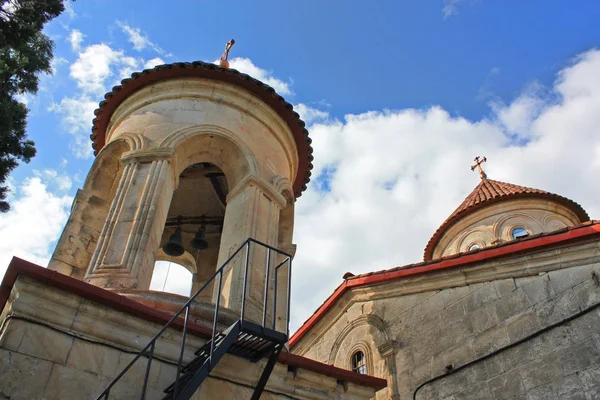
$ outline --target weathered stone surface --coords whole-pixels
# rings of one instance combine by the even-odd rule
[[[499,353],[457,373],[449,375],[422,388],[417,399],[437,399],[453,397],[457,399],[508,399],[581,397],[594,398],[600,389],[595,365],[600,364],[600,352],[597,339],[600,334],[600,314],[598,310],[589,312],[506,350],[502,349],[578,313],[600,301],[600,289],[591,275],[598,267],[597,263],[587,264],[590,252],[598,252],[598,248],[586,244],[579,247],[583,264],[548,274],[561,266],[553,252],[525,257],[519,261],[489,262],[489,269],[499,274],[503,268],[513,268],[514,278],[478,283],[455,288],[404,294],[412,285],[414,291],[426,287],[421,279],[402,283],[402,293],[396,294],[391,286],[378,286],[347,296],[348,306],[326,316],[294,349],[303,355],[323,361],[322,355],[340,338],[340,332],[345,331],[344,342],[366,341],[374,357],[378,356],[379,340],[358,330],[346,332],[354,318],[359,318],[362,310],[369,309],[374,316],[380,317],[385,328],[401,345],[395,354],[397,370],[384,369],[381,376],[388,378],[394,373],[398,383],[397,396],[411,398],[416,387],[431,378],[445,374],[448,367],[456,368],[495,352]],[[349,368],[351,346],[337,346],[336,366]],[[575,248],[568,250],[570,266],[578,253]],[[386,296],[377,299],[378,290],[385,290]],[[446,272],[446,280],[453,279],[452,272]],[[535,275],[531,276],[530,267],[535,269]],[[378,400],[387,398],[378,393]],[[436,299],[442,299],[442,309]]]
[[[10,320],[4,325],[3,344],[10,345],[10,349],[0,347],[0,398],[31,400],[38,399],[92,399],[99,395],[147,342],[149,332],[156,332],[160,327],[155,323],[110,308],[91,301],[72,299],[64,304],[55,303],[56,311],[45,318],[57,329],[51,329],[33,322],[38,317],[35,307],[20,308],[31,313]],[[373,397],[375,392],[371,387],[339,381],[334,377],[300,368],[289,371],[287,365],[277,364],[268,382],[264,398],[283,399],[324,399],[365,400]],[[256,384],[265,365],[266,358],[256,363],[227,354],[210,374],[217,383],[208,384],[209,395],[201,398],[223,398],[220,393],[231,393],[232,398],[247,399],[249,390]],[[147,388],[147,399],[162,399],[164,389],[175,379],[175,367],[173,363],[179,357],[179,346],[170,346],[174,342],[179,343],[181,332],[169,330],[164,334],[157,351],[157,357],[153,360]],[[142,388],[147,360],[143,358],[111,389],[111,399],[125,399],[138,398]],[[58,296],[61,290],[18,277],[20,301],[31,305],[39,300],[40,293],[30,288],[41,288],[43,296]],[[96,317],[87,319],[88,323],[61,325],[72,306],[79,307],[76,320],[83,314]],[[199,347],[206,341],[189,334],[186,343]],[[373,360],[373,371],[381,372],[386,360]],[[97,328],[107,321],[113,321],[115,329]],[[372,334],[368,325],[363,324],[366,333]],[[390,351],[394,351],[394,344],[389,344]],[[380,331],[377,337],[385,337]],[[124,341],[123,335],[131,336]],[[210,392],[212,386],[217,392]],[[23,323],[14,324],[15,320]]]
[[[43,359],[61,364],[65,363],[73,341],[72,337],[40,325],[29,324],[18,349],[20,353],[31,355]]]
[[[51,373],[42,398],[45,400],[61,400],[73,398],[88,399],[92,399],[99,395],[108,383],[108,379],[97,375],[75,369],[53,364]]]
[[[68,367],[78,369],[95,374],[107,377],[115,377],[118,372],[120,353],[118,350],[98,344],[92,343],[78,339],[74,339],[73,344],[66,363]]]
[[[42,395],[50,374],[52,366],[51,362],[34,357],[21,354],[11,351],[0,349],[0,398],[4,398],[14,400],[26,400],[39,399]]]

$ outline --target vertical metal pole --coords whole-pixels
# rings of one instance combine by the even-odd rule
[[[150,348],[150,351],[146,370],[144,380],[142,391],[140,399],[145,400],[147,385],[148,383],[152,360],[155,346],[155,342],[153,342]]]
[[[178,391],[178,386],[181,368],[182,365],[186,339],[188,323],[189,323],[189,318],[191,303],[186,306],[185,313],[184,326],[181,345],[179,358],[178,360],[176,378],[173,393],[173,398],[176,398]]]
[[[262,326],[265,327],[266,325],[267,309],[269,308],[267,307],[268,301],[268,291],[270,272],[270,267],[271,249],[267,248],[266,272],[265,275],[265,285],[264,292],[263,315]]]
[[[274,282],[274,290],[273,311],[273,316],[272,329],[275,330],[276,328],[276,324],[277,304],[277,299],[278,291],[277,293],[278,280],[279,266],[277,266],[274,270],[275,279]]]
[[[212,331],[212,336],[210,350],[210,361],[212,365],[212,357],[215,346],[216,332],[218,320],[218,314],[220,303],[220,299],[222,282],[222,278],[223,274],[221,269],[219,275],[218,281],[217,296],[215,307],[214,317]]]
[[[247,290],[248,270],[249,261],[250,245],[250,241],[247,241],[246,246],[246,250],[244,268],[244,276],[242,294],[241,314],[241,318],[242,322],[244,320],[245,310],[246,294]]]
[[[286,318],[287,330],[287,335],[289,339],[289,329],[290,317],[291,295],[291,283],[292,265],[292,261],[291,257],[288,257],[289,264],[288,269],[288,283],[287,304]]]

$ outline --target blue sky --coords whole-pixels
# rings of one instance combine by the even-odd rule
[[[491,177],[558,192],[582,203],[593,217],[600,218],[595,199],[600,194],[595,186],[587,184],[600,167],[600,145],[595,138],[598,121],[593,111],[600,101],[599,79],[600,5],[597,1],[500,1],[486,0],[341,2],[335,1],[179,2],[79,0],[45,29],[56,43],[54,77],[43,76],[39,96],[27,99],[30,110],[28,134],[37,144],[38,154],[30,164],[19,167],[12,175],[14,211],[0,218],[0,232],[13,240],[0,249],[0,262],[5,265],[13,253],[44,265],[67,218],[71,200],[93,161],[89,139],[92,111],[107,90],[126,74],[143,68],[148,62],[215,61],[231,37],[237,42],[232,51],[233,66],[271,84],[302,113],[309,124],[315,147],[315,182],[298,202],[295,238],[298,247],[295,286],[300,294],[307,292],[310,282],[301,271],[323,282],[309,299],[297,297],[296,326],[331,292],[347,269],[357,273],[418,261],[429,236],[478,181],[468,168],[474,155],[487,155]],[[348,232],[363,236],[356,244]]]

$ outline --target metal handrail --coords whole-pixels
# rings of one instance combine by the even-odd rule
[[[233,259],[239,254],[242,249],[246,248],[244,267],[244,276],[240,320],[244,321],[250,251],[250,243],[256,244],[267,249],[267,261],[265,281],[262,327],[266,327],[266,319],[268,304],[268,285],[270,269],[270,256],[272,250],[286,258],[275,269],[275,274],[272,329],[276,330],[277,280],[277,275],[279,268],[288,263],[286,326],[286,337],[289,337],[291,274],[291,267],[292,255],[252,238],[248,238],[243,243],[202,286],[199,290],[188,299],[186,303],[182,306],[148,343],[131,361],[95,400],[108,400],[111,390],[139,359],[147,354],[148,359],[141,396],[141,400],[145,398],[152,362],[157,341],[168,328],[185,312],[184,319],[182,339],[177,367],[177,372],[174,386],[173,399],[177,394],[183,359],[191,306],[199,294],[218,276],[218,285],[212,329],[212,333],[209,359],[212,359],[217,331],[218,317],[224,270]]]

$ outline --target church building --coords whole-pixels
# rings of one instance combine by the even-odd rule
[[[600,392],[600,222],[591,221],[583,208],[571,199],[544,191],[489,179],[480,164],[487,160],[477,157],[473,169],[479,169],[480,182],[458,207],[439,227],[425,246],[423,262],[360,275],[346,273],[341,284],[291,338],[289,344],[293,353],[336,366],[387,379],[388,386],[376,394],[377,400],[490,399],[599,399]]]
[[[313,156],[308,130],[294,109],[268,85],[230,68],[227,58],[234,41],[228,43],[219,65],[201,62],[165,64],[136,73],[111,90],[95,111],[91,139],[96,157],[81,189],[76,194],[70,215],[47,268],[14,257],[0,286],[0,398],[13,400],[60,399],[253,399],[342,400],[393,399],[600,399],[600,227],[576,202],[553,193],[488,179],[476,157],[481,182],[426,243],[423,262],[360,275],[346,273],[337,289],[292,336],[289,330],[292,275],[304,274],[292,266],[296,247],[293,242],[294,206],[310,179]],[[191,297],[149,289],[157,261],[175,262],[190,272]]]

